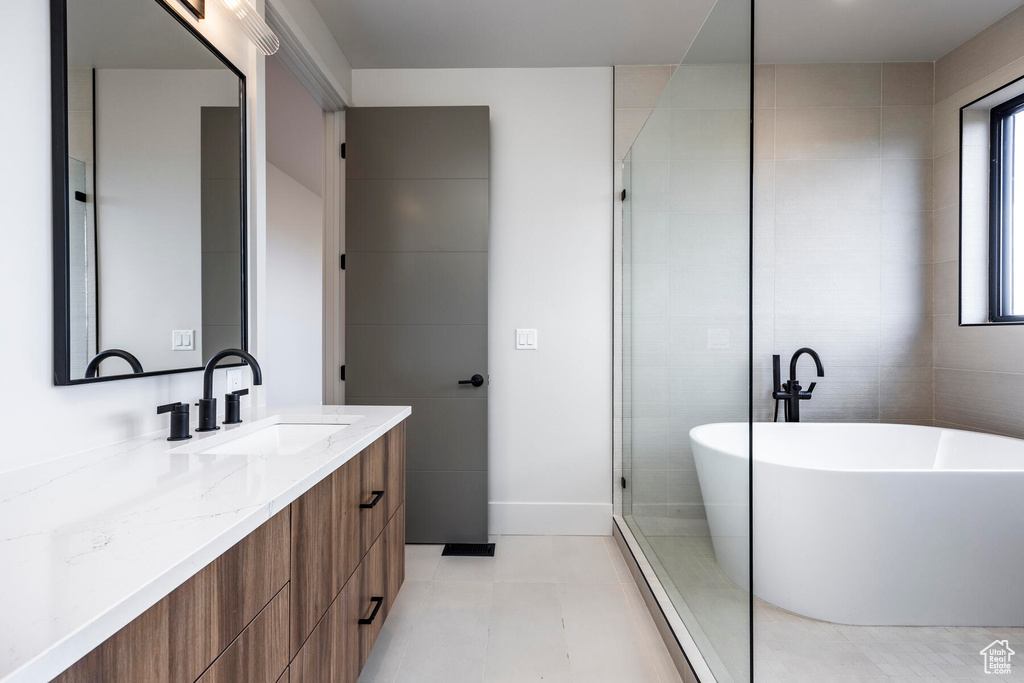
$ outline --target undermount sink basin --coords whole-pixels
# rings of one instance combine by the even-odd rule
[[[199,454],[263,455],[270,456],[293,455],[345,429],[349,425],[329,424],[310,424],[280,423],[267,426],[257,431],[204,450]]]

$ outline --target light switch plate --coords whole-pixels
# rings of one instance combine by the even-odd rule
[[[172,351],[191,351],[195,349],[195,335],[194,330],[172,330]]]
[[[226,370],[226,383],[228,392],[232,392],[243,388],[242,385],[242,368],[230,368]]]
[[[536,329],[516,329],[516,350],[537,350],[538,346],[537,339],[538,334]]]
[[[726,328],[709,328],[708,333],[707,348],[710,350],[724,350],[730,348],[730,331]]]

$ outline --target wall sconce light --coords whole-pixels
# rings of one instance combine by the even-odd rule
[[[280,44],[279,38],[265,22],[254,7],[246,0],[218,0],[219,4],[224,8],[261,52],[266,55],[271,55],[278,51]]]
[[[179,0],[182,4],[197,20],[201,20],[205,18],[205,0]]]

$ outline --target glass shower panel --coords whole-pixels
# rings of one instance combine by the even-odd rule
[[[632,465],[632,363],[631,359],[632,345],[632,296],[631,231],[632,219],[629,209],[632,199],[632,152],[627,152],[622,163],[623,202],[620,263],[621,275],[620,297],[621,317],[620,349],[621,353],[621,377],[622,427],[621,450],[622,456],[621,473],[623,482],[631,475]],[[619,486],[617,481],[621,495],[621,509],[626,512],[632,509],[632,486]]]
[[[749,565],[751,314],[751,54],[751,0],[718,0],[626,157],[622,174],[627,192],[623,210],[622,293],[623,472],[626,479],[622,510],[626,521],[662,583],[700,654],[686,654],[720,683],[745,682],[751,679],[751,607]],[[708,430],[727,435],[713,440],[717,448],[701,447]]]

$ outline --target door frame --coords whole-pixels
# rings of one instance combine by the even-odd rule
[[[324,229],[323,262],[323,345],[323,405],[343,405],[345,401],[345,383],[341,376],[341,369],[345,361],[345,279],[340,260],[345,250],[345,162],[340,153],[341,145],[345,138],[345,111],[329,112],[324,111],[324,183],[323,206]]]

